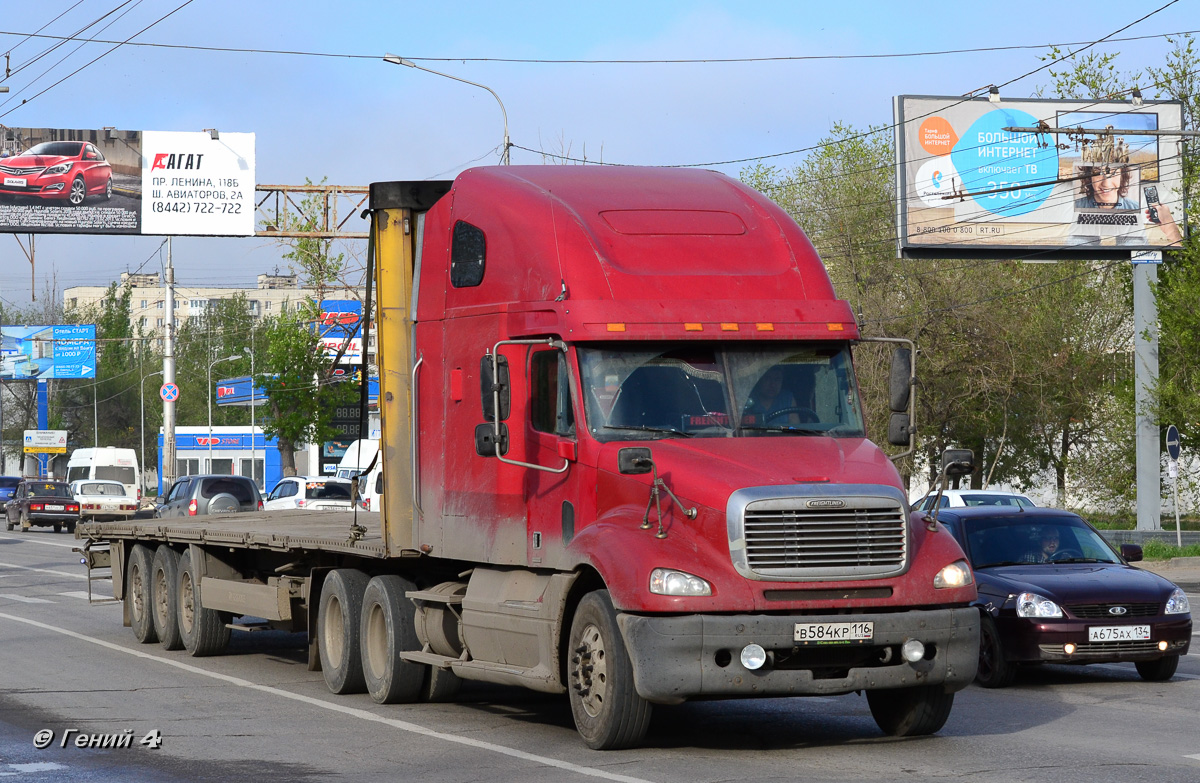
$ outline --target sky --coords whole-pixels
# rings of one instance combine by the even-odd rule
[[[303,184],[306,178],[345,186],[392,180],[449,179],[467,167],[498,164],[504,123],[497,98],[476,86],[382,61],[386,53],[492,88],[507,114],[513,164],[543,164],[546,153],[620,164],[704,166],[736,177],[753,160],[790,169],[839,122],[861,128],[891,124],[893,95],[960,95],[996,83],[1011,97],[1026,97],[1051,81],[1046,69],[1006,84],[1040,67],[1051,43],[1069,51],[1105,37],[1162,7],[1115,38],[1146,37],[1099,44],[1088,51],[1119,53],[1118,66],[1129,72],[1162,65],[1171,46],[1164,35],[1200,30],[1198,0],[1069,3],[859,2],[690,1],[397,3],[389,0],[47,0],[27,4],[6,1],[0,14],[0,51],[6,52],[8,95],[0,94],[0,124],[19,127],[245,132],[256,134],[256,181],[261,184]],[[108,285],[124,271],[161,271],[162,237],[40,235],[33,270],[16,235],[0,236],[0,297],[5,307],[30,307],[32,296],[77,285]],[[283,247],[264,238],[180,238],[172,241],[176,281],[191,286],[253,286],[258,273],[288,270]],[[58,42],[31,34],[126,40],[169,45],[152,47],[72,41],[37,59]]]

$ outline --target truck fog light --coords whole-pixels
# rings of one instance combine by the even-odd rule
[[[1077,649],[1075,644],[1071,643],[1065,643],[1063,649],[1064,653],[1067,655],[1073,655]]]
[[[901,649],[902,656],[908,663],[914,663],[924,658],[925,654],[925,646],[921,641],[914,639],[909,639],[904,642]]]
[[[761,668],[766,662],[767,658],[767,654],[763,647],[757,644],[750,644],[743,648],[740,654],[740,661],[745,668],[751,670],[756,670]]]
[[[1161,651],[1167,651],[1169,644],[1166,640],[1158,642],[1158,649]]]

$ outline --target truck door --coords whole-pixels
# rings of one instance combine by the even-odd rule
[[[527,470],[525,495],[528,511],[528,563],[534,567],[554,567],[560,564],[565,546],[574,537],[576,521],[580,508],[580,491],[584,484],[581,467],[576,461],[578,454],[571,376],[567,354],[560,349],[539,347],[530,352],[528,365],[529,399],[525,436],[527,444],[526,456],[531,464],[542,466],[547,470]],[[566,471],[552,472],[560,470],[566,464]]]

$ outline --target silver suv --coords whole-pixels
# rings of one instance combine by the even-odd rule
[[[155,518],[200,516],[211,514],[228,513],[261,510],[263,506],[262,496],[251,478],[234,475],[193,475],[178,479],[167,494],[156,499]]]

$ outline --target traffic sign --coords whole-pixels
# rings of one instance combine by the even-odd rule
[[[160,397],[165,401],[172,402],[178,399],[180,391],[178,386],[173,383],[164,383],[160,388]]]
[[[1167,450],[1171,460],[1178,460],[1180,455],[1180,438],[1178,428],[1174,425],[1170,425],[1167,430],[1166,439]]]

